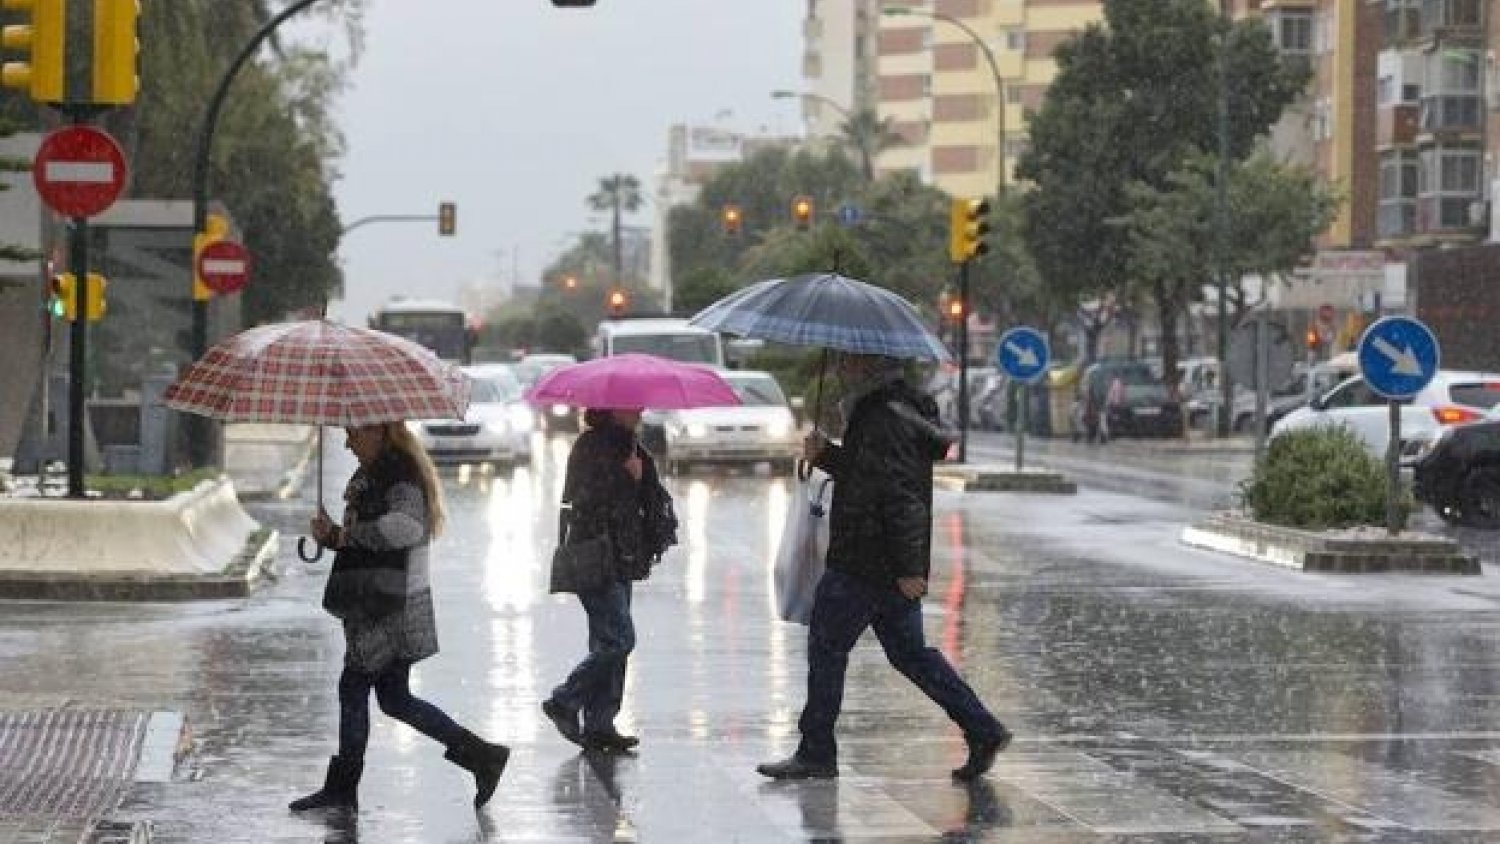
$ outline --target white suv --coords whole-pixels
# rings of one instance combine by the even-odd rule
[[[1439,370],[1426,387],[1402,405],[1400,412],[1401,460],[1405,465],[1413,462],[1444,429],[1480,419],[1500,401],[1500,374],[1493,373]],[[1286,432],[1327,425],[1344,425],[1358,437],[1372,454],[1384,459],[1390,436],[1388,402],[1371,389],[1362,376],[1355,375],[1282,419],[1271,429],[1272,438]]]

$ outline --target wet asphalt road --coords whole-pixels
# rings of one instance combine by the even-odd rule
[[[1483,578],[1307,576],[1181,547],[1175,540],[1213,472],[1189,470],[1188,494],[1173,498],[1170,481],[1117,455],[1097,476],[1124,473],[1123,493],[1086,488],[1076,497],[938,493],[933,586],[927,604],[928,634],[1020,737],[985,781],[967,789],[950,782],[946,771],[963,760],[961,738],[920,694],[892,671],[869,636],[851,659],[839,781],[804,785],[764,783],[752,766],[791,750],[803,690],[805,630],[773,620],[769,572],[791,484],[768,476],[703,474],[672,481],[685,541],[635,595],[639,638],[620,726],[643,737],[639,754],[618,759],[585,758],[553,733],[537,705],[584,649],[583,616],[573,599],[544,593],[565,441],[552,441],[533,470],[449,475],[450,528],[433,558],[442,652],[416,670],[414,688],[475,730],[516,750],[493,804],[476,817],[467,779],[425,738],[376,714],[359,816],[353,823],[291,817],[284,803],[317,785],[334,740],[340,635],[316,605],[326,567],[300,564],[285,540],[278,579],[248,601],[174,605],[7,604],[0,618],[1,704],[9,708],[78,702],[183,711],[194,743],[172,783],[135,785],[117,817],[151,820],[156,842],[779,841],[1500,841],[1500,587]],[[257,516],[294,536],[309,514],[307,501],[256,507]],[[343,455],[329,459],[326,494],[334,499],[353,464]]]

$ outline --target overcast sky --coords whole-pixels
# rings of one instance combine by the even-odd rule
[[[452,299],[462,284],[518,274],[522,284],[535,284],[540,270],[582,230],[607,227],[585,204],[600,177],[617,171],[637,175],[647,193],[665,153],[668,127],[679,122],[719,125],[747,131],[800,132],[801,122],[796,101],[770,99],[773,88],[800,89],[802,0],[602,0],[592,9],[556,9],[546,0],[372,0],[367,16],[365,50],[338,107],[347,147],[335,193],[345,225],[372,214],[435,214],[439,200],[450,199],[458,204],[458,237],[439,238],[434,223],[371,224],[347,235],[340,252],[346,276],[346,301],[333,305],[334,314],[358,322],[393,293],[421,294]],[[643,212],[630,222],[647,225],[652,217]]]

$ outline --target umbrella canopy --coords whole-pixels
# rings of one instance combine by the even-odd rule
[[[944,344],[930,331],[910,302],[888,290],[837,274],[825,273],[762,281],[719,300],[692,317],[691,322],[713,330],[793,345],[816,346],[859,354],[946,361],[952,358]]]
[[[629,353],[600,358],[557,368],[542,377],[526,394],[526,398],[537,404],[550,403],[597,409],[621,409],[642,408],[669,410],[714,406],[739,405],[740,401],[730,385],[712,369],[644,354]]]
[[[324,319],[266,325],[250,329],[217,344],[179,376],[163,395],[167,407],[230,422],[266,422],[352,427],[412,419],[462,418],[469,403],[470,381],[460,370],[412,341],[377,330],[345,326]]]

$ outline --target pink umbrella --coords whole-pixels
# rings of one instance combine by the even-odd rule
[[[712,369],[645,354],[621,354],[557,368],[540,379],[526,394],[527,399],[538,404],[553,403],[585,408],[616,409],[645,408],[663,410],[739,405],[740,401],[730,385]]]

